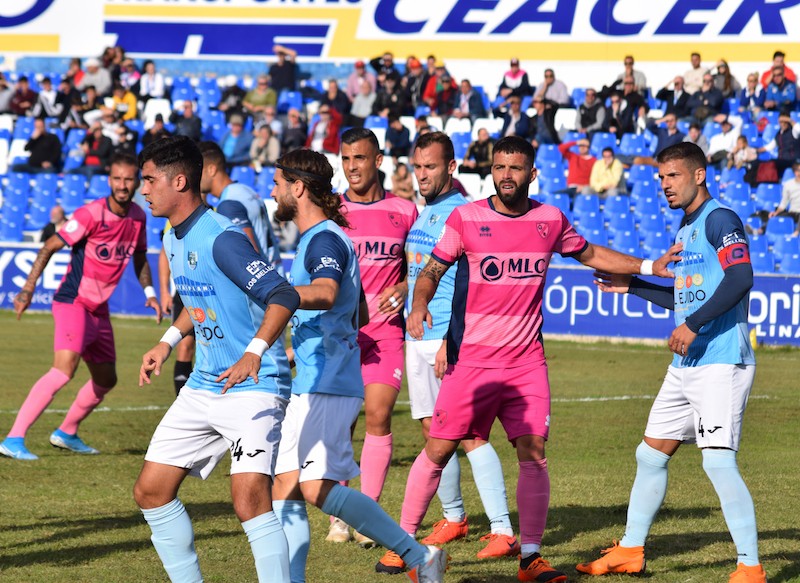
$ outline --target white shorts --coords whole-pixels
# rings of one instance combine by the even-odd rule
[[[359,475],[360,470],[354,459],[351,437],[351,427],[357,418],[363,403],[362,398],[323,394],[300,394],[291,396],[286,412],[275,471],[276,475],[299,470],[299,482],[323,479],[337,481],[347,481]]]
[[[442,344],[442,340],[434,340],[410,341],[405,342],[406,352],[406,368],[409,396],[411,407],[411,415],[413,419],[431,418],[433,416],[434,408],[441,384],[435,373],[435,357]]]
[[[700,448],[710,447],[725,448],[738,451],[743,417],[755,375],[755,365],[712,364],[698,367],[680,368],[669,366],[664,382],[652,406],[644,436],[656,439],[666,439],[697,443]]]
[[[190,469],[190,475],[206,479],[229,449],[231,453],[231,474],[242,473],[259,473],[273,477],[287,400],[277,395],[259,391],[246,391],[221,394],[184,387],[155,430],[145,457],[146,461]]]

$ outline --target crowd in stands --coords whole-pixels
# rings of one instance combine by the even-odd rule
[[[103,191],[90,188],[95,177],[105,175],[110,157],[117,151],[137,152],[152,141],[174,134],[218,142],[236,179],[248,182],[268,199],[276,158],[301,146],[325,153],[336,163],[342,130],[353,126],[372,128],[384,150],[385,187],[420,203],[408,157],[417,134],[443,129],[454,140],[459,181],[474,200],[491,194],[490,163],[494,140],[507,135],[520,135],[536,146],[539,175],[531,193],[568,211],[578,226],[604,243],[616,241],[618,230],[605,209],[630,216],[640,249],[653,255],[667,246],[664,240],[650,246],[639,232],[643,214],[661,216],[668,231],[671,217],[659,196],[654,157],[665,147],[684,140],[694,142],[708,155],[710,192],[739,212],[754,237],[769,237],[769,252],[779,223],[782,235],[797,236],[800,201],[796,164],[800,158],[800,120],[796,76],[779,50],[763,72],[753,71],[742,84],[731,74],[728,62],[720,58],[712,68],[703,64],[700,54],[691,54],[690,67],[662,87],[652,88],[631,55],[624,58],[622,71],[604,87],[568,87],[550,67],[539,80],[532,79],[514,57],[495,88],[486,88],[467,79],[457,80],[439,58],[410,56],[400,64],[389,51],[369,60],[357,60],[346,77],[322,79],[305,78],[292,48],[276,45],[274,62],[253,80],[232,76],[169,77],[151,60],[135,61],[120,47],[110,47],[98,58],[72,59],[67,69],[49,74],[0,73],[0,167],[4,211],[0,239],[18,239],[22,230],[41,229],[56,201],[69,213],[77,202]],[[589,211],[601,217],[582,218],[584,197],[594,197]],[[32,188],[21,195],[14,192],[25,179],[26,175]],[[13,201],[24,198],[23,211],[12,212]],[[55,185],[49,197],[41,194],[42,184]],[[55,183],[36,176],[56,173]]]

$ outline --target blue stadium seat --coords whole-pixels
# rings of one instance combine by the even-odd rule
[[[62,150],[66,154],[73,150],[76,150],[85,137],[87,132],[83,129],[77,128],[73,128],[67,133]]]
[[[605,228],[586,229],[578,228],[578,232],[589,242],[596,245],[609,246],[609,234]]]
[[[755,194],[755,199],[757,210],[774,211],[780,203],[782,195],[781,194],[781,184],[772,184],[764,183],[758,185]]]
[[[255,171],[252,167],[246,166],[234,166],[231,172],[231,179],[242,184],[253,188],[255,185]]]
[[[781,258],[779,269],[780,273],[792,275],[800,275],[800,254],[793,254],[789,255],[786,255]]]
[[[656,198],[659,193],[659,187],[657,183],[653,181],[640,181],[634,183],[631,192],[631,198],[636,205],[636,200],[641,197],[648,198]]]
[[[664,215],[659,212],[656,213],[649,213],[641,215],[638,215],[639,221],[639,229],[647,233],[653,232],[666,233],[666,221]]]
[[[635,223],[634,214],[630,213],[622,213],[613,215],[608,218],[608,230],[615,234],[619,232],[634,231],[636,226]]]
[[[28,193],[30,192],[31,186],[32,175],[30,174],[18,172],[13,172],[8,175],[8,188]]]
[[[713,136],[718,134],[722,132],[721,124],[717,122],[707,122],[703,129],[702,134],[707,137],[706,138],[710,140]]]
[[[630,231],[620,230],[615,232],[611,241],[611,247],[616,250],[625,253],[633,255],[638,255],[641,253],[640,248],[641,246],[639,237],[637,231]]]
[[[13,139],[23,139],[28,140],[33,133],[34,121],[35,121],[33,117],[19,117],[16,121],[14,128]]]
[[[634,213],[638,216],[643,216],[660,212],[660,208],[657,196],[653,195],[641,196],[635,199],[634,204]]]
[[[601,213],[588,212],[580,215],[576,214],[574,218],[575,223],[579,228],[579,232],[586,232],[594,230],[601,230],[606,231],[604,218]]]
[[[546,177],[544,174],[539,176],[540,184],[540,190],[545,192],[552,193],[564,190],[567,188],[566,179],[563,175],[557,174]]]
[[[81,155],[73,155],[67,157],[64,163],[63,171],[66,172],[76,169],[82,166],[84,157]]]
[[[635,165],[631,166],[628,179],[630,183],[634,183],[644,181],[655,182],[656,169],[652,166],[648,165]]]
[[[18,218],[3,216],[0,220],[0,240],[8,242],[21,242],[24,237],[22,220]]]
[[[43,229],[49,222],[50,209],[51,209],[53,205],[47,205],[38,203],[30,204],[28,217],[25,223],[25,230],[36,231]]]
[[[389,126],[387,118],[375,115],[371,115],[366,118],[364,124],[364,128],[370,129],[375,128],[388,129]]]
[[[598,132],[593,135],[591,142],[590,151],[595,157],[601,157],[603,148],[611,147],[615,153],[619,151],[616,141],[616,137],[614,134],[607,132]]]
[[[775,263],[774,256],[768,252],[758,252],[756,253],[751,253],[751,261],[754,273],[764,274],[775,273]]]
[[[263,200],[270,198],[274,183],[275,167],[267,166],[262,168],[256,179],[256,184],[255,189]]]
[[[674,237],[678,232],[680,228],[682,222],[685,215],[682,211],[671,211],[665,217],[669,224],[669,228],[670,232]]]
[[[450,136],[453,143],[455,159],[460,160],[464,158],[471,142],[471,132],[455,132]]]
[[[751,201],[752,199],[750,186],[745,183],[734,182],[736,183],[729,184],[722,196],[723,201],[727,204],[733,204],[734,202]]]
[[[542,202],[556,207],[566,214],[570,214],[570,199],[569,195],[562,193],[546,193],[542,198]]]
[[[645,141],[644,135],[640,134],[635,134],[627,133],[622,136],[620,143],[619,150],[620,154],[636,156],[646,156],[650,154]]]
[[[730,208],[738,215],[743,222],[756,213],[756,206],[754,202],[750,200],[737,200],[729,203]]]
[[[773,253],[779,258],[787,255],[800,254],[800,237],[789,236],[787,237],[776,237],[773,241]]]
[[[776,216],[769,219],[766,228],[766,234],[773,246],[779,238],[791,236],[795,229],[794,219],[787,216]]]
[[[672,244],[672,238],[667,235],[665,229],[663,230],[650,230],[644,231],[644,238],[642,242],[643,249],[652,249],[656,248],[661,249],[666,249]]]
[[[768,252],[769,245],[769,241],[766,236],[752,235],[749,238],[749,249],[751,254],[756,252],[763,253]]]
[[[108,180],[108,175],[96,174],[91,178],[85,198],[92,200],[94,200],[108,196],[112,192]]]
[[[298,91],[294,91],[282,90],[277,101],[277,107],[278,113],[285,113],[294,108],[302,111],[303,103],[302,94]]]
[[[615,195],[607,198],[603,202],[603,213],[608,217],[614,214],[625,213],[629,213],[631,210],[631,201],[629,197],[625,195]]]
[[[573,213],[576,215],[582,215],[586,213],[600,213],[600,200],[598,196],[590,194],[579,194],[574,197],[573,204]]]
[[[535,162],[538,169],[540,167],[546,162],[552,162],[561,161],[562,157],[556,145],[552,144],[543,144],[537,149]]]
[[[32,188],[34,191],[34,196],[36,191],[56,192],[58,189],[58,175],[55,173],[42,173],[33,175],[33,183]]]

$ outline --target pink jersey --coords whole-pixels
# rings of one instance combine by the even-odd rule
[[[361,329],[359,334],[375,339],[403,337],[403,320],[400,314],[389,316],[380,313],[378,309],[380,294],[387,288],[404,280],[406,270],[404,249],[406,238],[418,214],[415,204],[387,192],[384,198],[372,203],[356,203],[343,196],[344,213],[352,228],[344,230],[353,241],[358,258],[362,284],[368,305],[370,322]]]
[[[72,258],[68,269],[54,297],[54,301],[66,303],[80,303],[91,312],[107,311],[107,301],[116,287],[130,259],[135,252],[145,252],[147,248],[146,235],[146,217],[144,212],[136,203],[130,206],[127,216],[121,218],[109,209],[107,197],[92,202],[76,210],[71,219],[58,231],[58,235],[72,248]]]
[[[554,252],[566,255],[581,252],[586,247],[586,240],[577,233],[559,209],[532,200],[529,212],[517,217],[508,216],[494,211],[490,198],[455,208],[446,222],[442,238],[433,250],[433,257],[447,264],[458,262],[452,316],[447,338],[450,361],[474,367],[494,368],[518,366],[542,359],[544,355],[541,340],[543,291],[550,258]]]

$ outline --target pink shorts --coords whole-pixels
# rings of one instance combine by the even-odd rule
[[[374,339],[360,335],[358,341],[361,352],[361,366],[364,385],[375,384],[383,384],[388,385],[399,391],[401,387],[403,374],[404,356],[403,350],[404,342],[403,338]]]
[[[525,435],[548,437],[550,421],[550,393],[546,362],[542,360],[533,364],[509,368],[479,368],[460,365],[450,366],[444,377],[434,410],[430,431],[432,437],[450,440],[478,438],[488,441],[494,419],[499,418],[512,444],[518,438]]]
[[[80,354],[84,361],[95,363],[116,362],[113,332],[108,314],[96,314],[89,312],[83,305],[53,302],[52,309],[55,324],[54,345],[54,351],[67,350]]]

